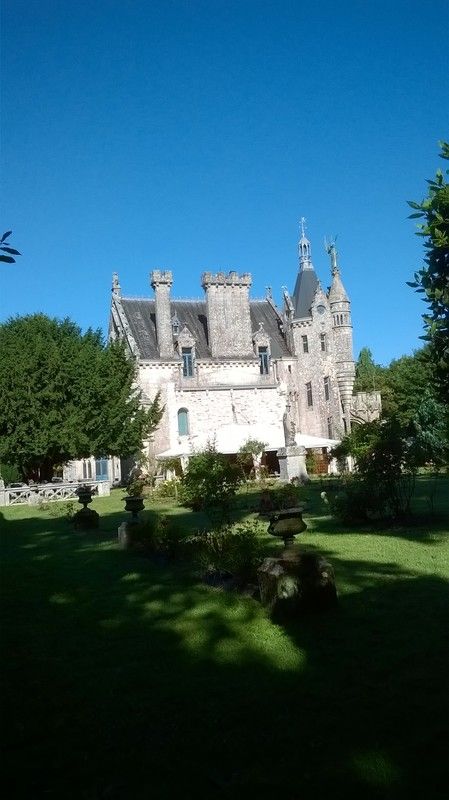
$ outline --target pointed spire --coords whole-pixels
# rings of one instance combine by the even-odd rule
[[[301,236],[299,240],[298,249],[299,254],[300,270],[301,271],[305,269],[314,269],[311,261],[311,247],[310,242],[307,238],[305,234],[305,225],[306,221],[304,217],[301,217],[300,223],[301,229]]]

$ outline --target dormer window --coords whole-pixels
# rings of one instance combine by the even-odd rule
[[[171,319],[172,330],[173,336],[178,336],[180,331],[180,323],[178,318],[175,314]]]
[[[183,377],[193,377],[194,372],[193,355],[193,347],[182,347],[182,361]]]

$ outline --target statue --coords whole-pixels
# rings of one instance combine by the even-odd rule
[[[286,410],[283,416],[283,422],[285,443],[285,447],[296,446],[296,442],[295,438],[296,432],[296,426],[293,418],[291,414],[291,405],[288,403],[286,406]]]
[[[338,255],[335,242],[337,240],[335,239],[328,243],[326,239],[325,244],[326,252],[330,255],[331,263],[331,272],[333,276],[338,270],[338,266],[337,255]]]

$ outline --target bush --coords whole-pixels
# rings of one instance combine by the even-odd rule
[[[166,480],[158,484],[156,488],[152,491],[151,498],[155,500],[169,498],[173,498],[177,499],[179,490],[180,483],[179,479],[169,479],[171,480]]]
[[[323,491],[322,496],[329,506],[332,513],[345,524],[358,524],[381,518],[388,515],[388,498],[385,494],[382,484],[361,478],[357,476],[348,476],[341,483],[340,490],[330,495]]]
[[[189,538],[188,542],[193,551],[194,558],[204,571],[213,571],[229,573],[236,577],[239,582],[257,581],[257,568],[262,560],[262,545],[260,536],[263,531],[262,525],[256,520],[251,520],[245,522],[224,526],[220,529],[198,534]]]
[[[228,519],[230,502],[235,495],[242,478],[238,465],[229,461],[225,456],[217,452],[214,447],[210,446],[204,452],[196,454],[190,457],[187,469],[182,478],[179,497],[182,504],[196,511],[201,510],[207,511],[211,519],[215,518],[218,525],[223,523],[223,518]]]
[[[131,526],[128,529],[131,545],[144,552],[149,555],[163,555],[170,559],[177,558],[180,554],[182,543],[181,536],[172,519],[166,515],[152,514],[150,518]]]

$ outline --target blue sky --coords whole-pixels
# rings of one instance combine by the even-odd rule
[[[3,0],[2,230],[13,228],[12,242],[23,254],[16,265],[2,265],[0,276],[0,320],[36,311],[76,320],[82,328],[107,326],[112,271],[118,271],[124,295],[151,296],[148,274],[154,267],[174,270],[174,296],[201,297],[200,275],[203,270],[251,271],[254,297],[262,297],[268,284],[280,302],[282,284],[293,289],[297,268],[298,219],[305,215],[315,268],[325,287],[330,282],[323,237],[336,235],[343,280],[352,301],[355,354],[366,344],[382,364],[420,346],[422,302],[407,285],[424,252],[405,201],[426,195],[426,182],[443,163],[438,157],[438,140],[449,137],[449,4],[444,0],[426,4],[412,0],[354,0],[302,2],[235,0],[93,0],[89,3],[70,0]]]

